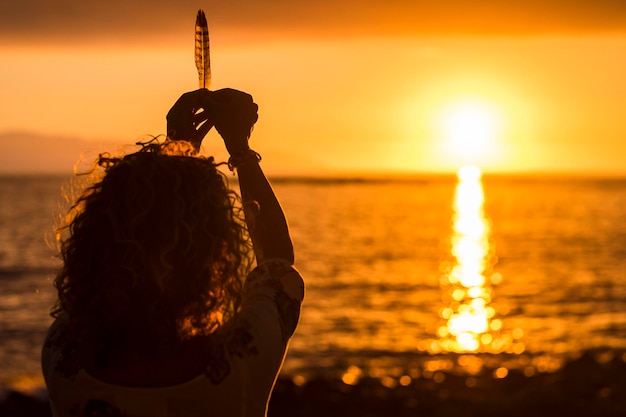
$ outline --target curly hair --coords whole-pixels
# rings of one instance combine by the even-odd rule
[[[105,176],[85,189],[69,210],[63,225],[56,230],[63,264],[54,281],[59,296],[51,315],[56,318],[63,316],[68,320],[66,340],[74,349],[99,364],[123,363],[129,352],[151,355],[161,343],[177,343],[194,336],[211,334],[240,309],[243,279],[252,266],[252,251],[238,194],[230,189],[225,175],[219,171],[213,159],[193,155],[193,147],[187,143],[167,140],[163,143],[153,141],[143,145],[138,152],[117,158],[101,153],[92,172],[102,168]]]

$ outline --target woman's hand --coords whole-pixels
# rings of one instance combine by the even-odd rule
[[[171,108],[166,117],[167,123],[167,135],[170,139],[177,140],[183,140],[191,142],[197,151],[199,149],[202,141],[213,125],[211,117],[206,109],[206,104],[212,94],[208,89],[200,89],[194,91],[188,92],[182,95]]]
[[[258,119],[258,105],[254,103],[252,96],[244,92],[232,89],[222,89],[210,93],[203,106],[210,115],[211,120],[224,141],[228,152],[232,155],[236,154],[248,149],[248,140],[254,125]]]
[[[203,139],[214,125],[223,139],[228,151],[232,155],[248,149],[248,142],[252,129],[258,118],[258,106],[254,103],[251,95],[234,89],[223,89],[213,92],[206,89],[199,89],[182,95],[175,103],[166,116],[168,137],[174,140],[185,140],[191,142],[198,151]]]

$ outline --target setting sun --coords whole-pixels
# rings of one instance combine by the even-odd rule
[[[477,99],[466,99],[453,102],[442,109],[438,117],[438,129],[442,137],[446,154],[461,158],[466,162],[478,163],[494,153],[502,123],[502,116],[496,107],[489,102]]]

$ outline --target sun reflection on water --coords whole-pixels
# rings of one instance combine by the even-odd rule
[[[493,270],[496,260],[493,246],[490,242],[490,224],[484,213],[484,194],[482,184],[482,175],[479,167],[467,166],[459,169],[454,204],[453,232],[451,242],[451,254],[454,262],[443,262],[441,268],[443,273],[441,284],[447,305],[439,312],[445,323],[437,329],[438,339],[431,350],[464,353],[462,352],[521,353],[526,349],[520,339],[524,334],[520,328],[509,332],[504,330],[502,320],[499,316],[498,306],[493,302],[494,292],[493,287],[501,281],[502,277]]]

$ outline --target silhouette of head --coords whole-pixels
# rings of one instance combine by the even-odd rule
[[[139,151],[122,157],[100,156],[96,164],[105,170],[102,178],[85,189],[68,213],[65,223],[57,232],[63,265],[55,281],[60,296],[52,314],[56,317],[64,312],[72,324],[75,343],[84,343],[87,351],[99,350],[109,357],[123,356],[130,349],[149,353],[160,343],[213,332],[239,308],[242,280],[251,265],[251,247],[245,228],[237,194],[229,188],[226,178],[218,169],[213,159],[194,155],[193,147],[189,143],[169,141],[147,143]]]

